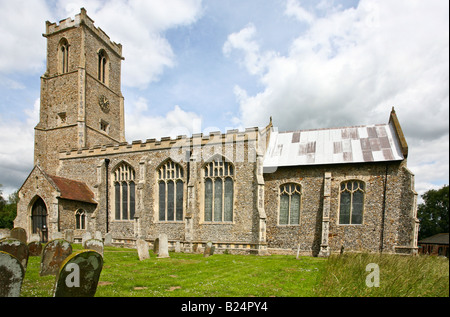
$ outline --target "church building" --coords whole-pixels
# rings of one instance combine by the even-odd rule
[[[417,215],[417,194],[414,188],[414,176],[407,166],[408,147],[394,108],[386,118],[388,123],[359,126],[281,132],[273,126],[271,118],[266,127],[188,136],[166,137],[128,143],[125,139],[124,99],[121,90],[122,46],[112,41],[104,31],[97,27],[84,8],[73,19],[69,18],[56,23],[46,22],[47,68],[41,79],[40,118],[35,128],[34,167],[19,190],[19,201],[15,226],[40,235],[43,242],[50,240],[55,233],[73,229],[75,238],[80,240],[83,233],[99,231],[104,235],[109,233],[116,245],[134,245],[138,238],[152,243],[161,234],[166,234],[171,248],[179,241],[184,252],[195,252],[211,241],[218,252],[267,255],[276,253],[327,256],[340,250],[412,254],[417,253],[418,220]]]

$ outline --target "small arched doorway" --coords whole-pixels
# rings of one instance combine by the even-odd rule
[[[32,229],[32,234],[39,234],[41,242],[45,244],[48,240],[47,215],[47,209],[45,204],[43,200],[39,197],[34,203],[32,209],[31,215]]]

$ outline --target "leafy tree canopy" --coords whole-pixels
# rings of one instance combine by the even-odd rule
[[[449,185],[445,185],[440,189],[436,190],[432,189],[426,192],[422,196],[424,202],[418,205],[418,217],[420,221],[419,240],[432,236],[439,233],[449,233]]]

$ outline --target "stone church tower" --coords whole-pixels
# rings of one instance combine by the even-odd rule
[[[113,42],[101,29],[94,26],[94,21],[89,18],[84,7],[80,14],[76,15],[74,20],[69,18],[60,22],[60,25],[46,21],[46,33],[42,35],[47,39],[47,69],[41,80],[40,120],[35,129],[35,147],[34,162],[50,173],[56,173],[58,166],[58,157],[60,151],[71,149],[82,149],[101,144],[107,144],[124,142],[124,99],[121,92],[121,74],[122,46]]]

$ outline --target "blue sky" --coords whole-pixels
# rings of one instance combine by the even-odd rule
[[[46,44],[43,36],[46,20],[56,22],[79,13],[81,7],[86,8],[88,14],[113,40],[123,45],[122,90],[125,99],[126,141],[211,131],[267,125],[272,115],[274,125],[280,130],[320,128],[384,123],[388,121],[390,110],[394,105],[411,150],[407,164],[416,176],[416,188],[420,195],[426,190],[448,184],[449,104],[449,5],[447,1],[398,0],[326,1],[280,0],[133,0],[73,0],[0,0],[0,94],[0,183],[5,196],[20,187],[33,166],[33,129],[38,119],[40,77],[45,71]]]

